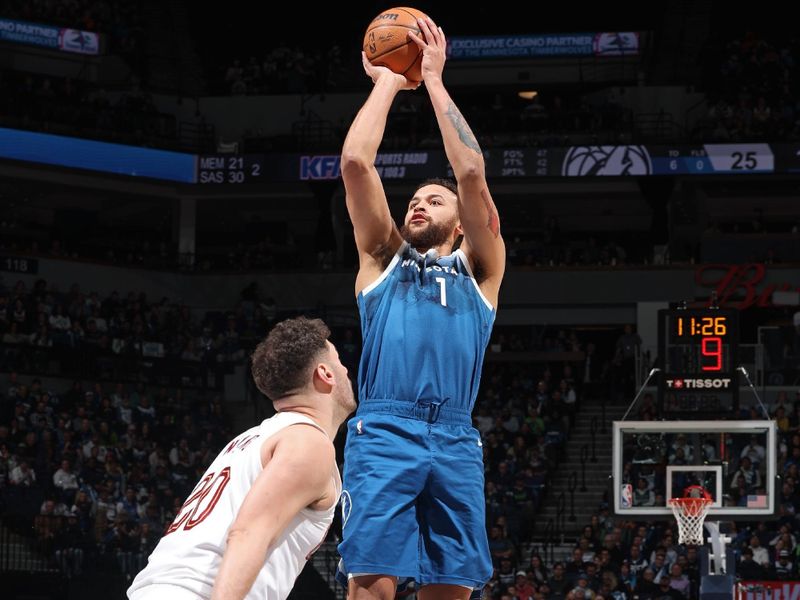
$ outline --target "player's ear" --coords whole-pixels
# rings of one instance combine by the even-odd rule
[[[317,364],[314,374],[315,385],[318,382],[323,385],[329,387],[335,385],[335,376],[334,371],[329,364],[322,362]]]

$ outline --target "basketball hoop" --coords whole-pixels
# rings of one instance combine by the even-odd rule
[[[679,537],[679,543],[691,545],[703,545],[703,523],[713,501],[708,491],[701,486],[689,486],[684,491],[684,497],[669,499],[669,505],[678,523]]]

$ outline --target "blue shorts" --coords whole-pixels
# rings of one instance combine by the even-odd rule
[[[485,524],[483,453],[479,432],[472,426],[469,413],[442,407],[430,407],[398,401],[368,401],[360,405],[358,414],[348,421],[342,502],[343,540],[338,547],[346,572],[353,575],[381,574],[413,579],[421,585],[438,583],[480,588],[491,578],[492,568]]]

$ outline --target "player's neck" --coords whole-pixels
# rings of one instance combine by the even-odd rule
[[[424,255],[429,252],[434,252],[436,256],[449,256],[453,252],[453,248],[452,244],[445,243],[438,246],[428,247],[413,247],[420,255]]]
[[[272,403],[278,412],[294,412],[306,416],[316,423],[328,436],[332,442],[335,437],[337,432],[342,421],[337,421],[331,410],[325,410],[314,408],[303,402],[299,402],[297,397],[291,396]]]

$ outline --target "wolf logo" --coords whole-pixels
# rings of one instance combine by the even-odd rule
[[[562,165],[562,176],[609,176],[648,175],[652,173],[652,163],[648,150],[642,145],[624,145],[622,146],[572,146],[567,152]]]

